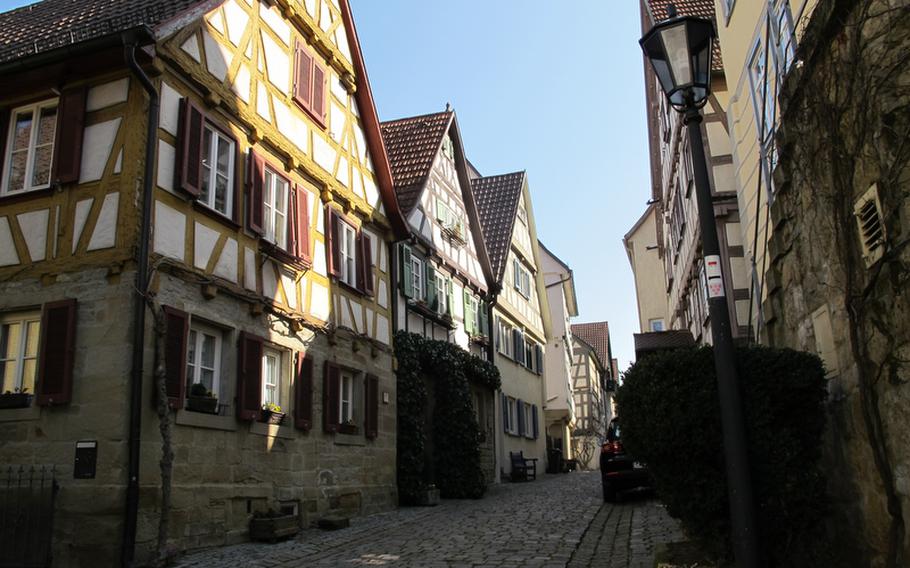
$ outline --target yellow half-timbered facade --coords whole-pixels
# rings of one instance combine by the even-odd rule
[[[244,540],[253,512],[271,510],[294,514],[304,526],[323,516],[367,514],[395,507],[395,383],[392,368],[392,274],[388,243],[405,234],[348,0],[125,2],[112,7],[47,0],[33,8],[0,14],[0,33],[14,36],[0,51],[0,78],[13,88],[0,94],[0,375],[6,395],[0,395],[1,462],[33,467],[54,467],[61,486],[54,532],[55,560],[67,565],[112,565],[126,547],[139,559],[154,556],[163,482],[158,468],[163,446],[154,401],[166,394],[173,456],[168,547],[184,550]],[[72,449],[79,439],[95,445],[96,462],[88,475],[74,480]],[[137,291],[147,306],[145,327],[136,325]],[[47,28],[48,45],[27,41],[40,27]],[[123,523],[133,523],[133,540],[118,541]],[[137,290],[137,268],[146,274],[147,288]]]

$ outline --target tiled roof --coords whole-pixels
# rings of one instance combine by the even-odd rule
[[[452,118],[452,110],[438,113],[418,116],[384,122],[380,125],[392,172],[396,192],[400,205],[405,216],[409,214],[418,201],[420,193],[429,174],[435,157]]]
[[[672,3],[676,7],[678,16],[694,16],[712,20],[716,23],[714,0],[646,0],[654,23],[660,22],[668,18],[667,9],[668,5]],[[724,68],[718,39],[715,38],[713,47],[712,64],[712,70],[717,71],[723,71]]]
[[[689,347],[694,346],[695,342],[691,333],[687,330],[670,330],[668,331],[634,334],[634,340],[636,355],[638,357],[645,353],[652,351]]]
[[[608,322],[596,322],[576,324],[571,324],[571,332],[573,336],[577,337],[592,347],[597,355],[602,365],[605,369],[610,367],[612,359],[610,351],[610,343]]]
[[[152,27],[171,18],[191,6],[197,4],[201,0],[44,0],[44,1],[0,14],[0,63],[112,34],[145,24]]]
[[[522,171],[502,175],[482,177],[472,179],[472,187],[477,205],[483,235],[490,259],[493,275],[497,282],[502,282],[518,207],[526,174]]]

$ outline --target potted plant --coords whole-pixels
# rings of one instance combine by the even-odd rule
[[[285,415],[280,406],[274,403],[270,402],[262,406],[260,417],[260,422],[277,425],[282,423]]]
[[[254,513],[250,521],[249,529],[251,540],[274,542],[279,539],[295,535],[299,532],[299,523],[297,517],[292,514],[288,514],[269,509],[268,511]]]
[[[6,392],[0,395],[0,409],[26,408],[30,406],[33,398],[32,394],[27,392],[29,388],[25,387],[17,388],[12,391],[7,390]]]
[[[340,423],[339,428],[339,432],[343,434],[347,434],[356,435],[358,432],[358,428],[354,420],[351,418]]]
[[[214,414],[218,414],[218,399],[214,396],[212,392],[208,390],[204,384],[196,382],[191,386],[185,409],[193,411]]]

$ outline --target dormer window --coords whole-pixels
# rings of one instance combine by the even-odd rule
[[[454,144],[450,136],[447,134],[443,141],[442,146],[442,152],[445,157],[451,160],[454,160]]]

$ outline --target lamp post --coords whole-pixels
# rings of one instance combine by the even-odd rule
[[[740,392],[728,305],[725,293],[719,244],[701,130],[702,117],[700,111],[710,95],[711,67],[714,27],[710,20],[691,17],[678,17],[672,3],[668,8],[669,19],[655,25],[639,42],[651,62],[661,87],[673,108],[684,115],[692,157],[697,203],[709,298],[709,307],[722,425],[734,553],[737,565],[752,568],[759,567],[758,538]]]

